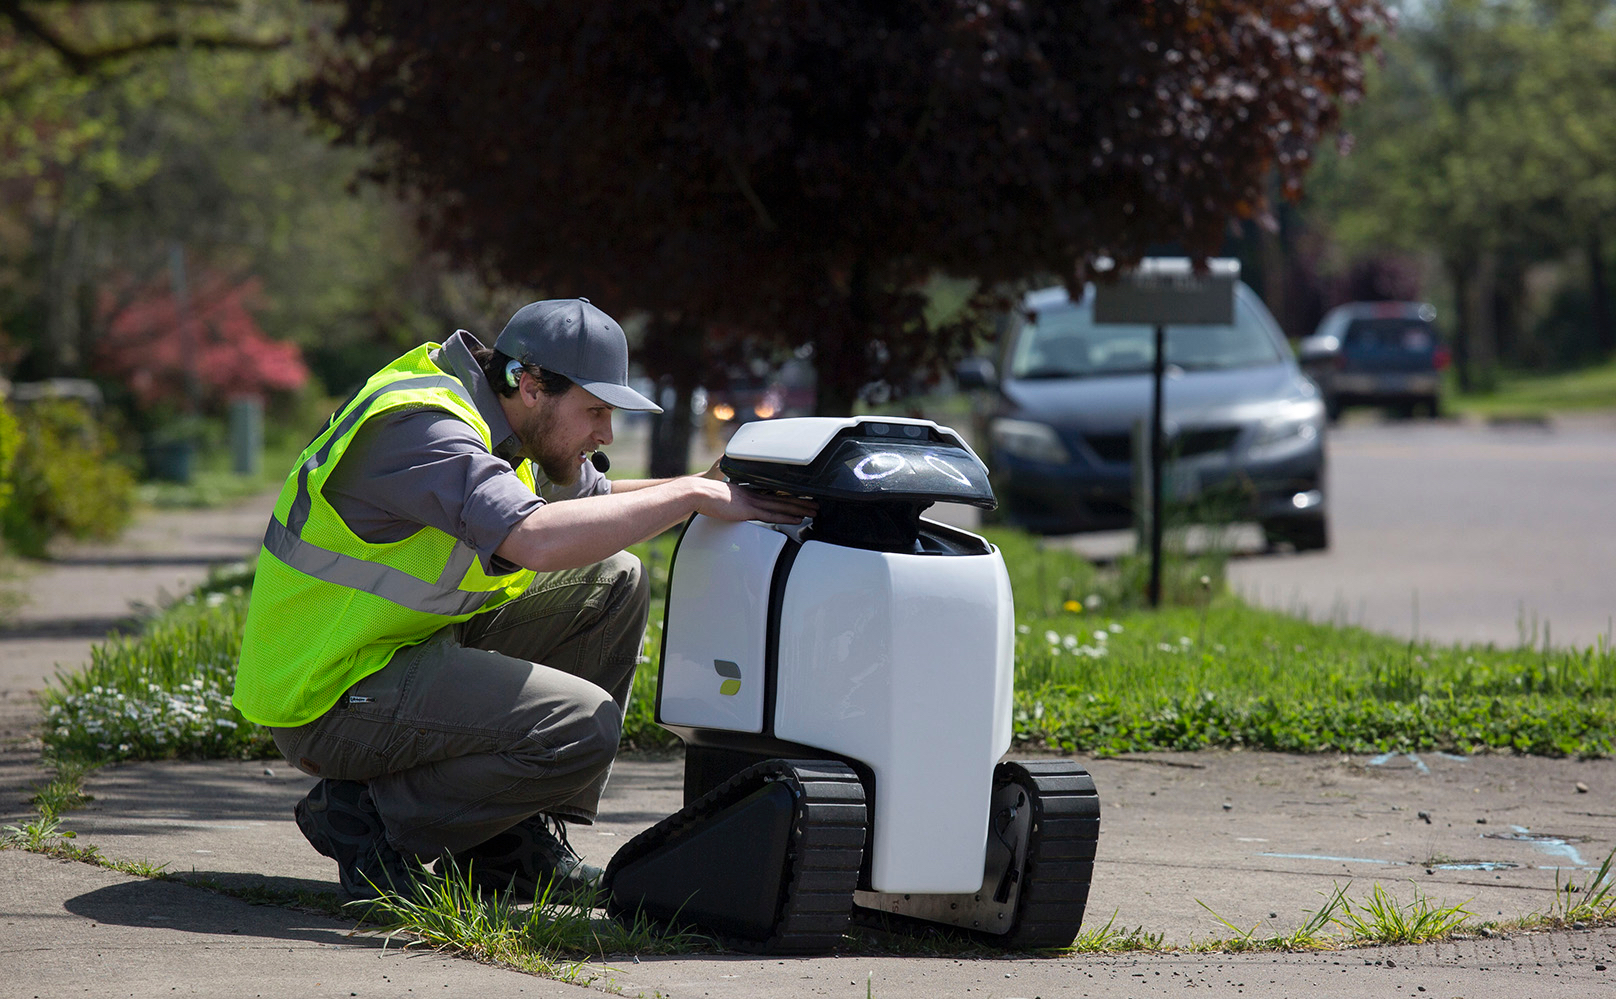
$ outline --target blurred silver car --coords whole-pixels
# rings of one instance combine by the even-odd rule
[[[1050,534],[1129,528],[1146,497],[1136,495],[1135,446],[1149,420],[1154,349],[1153,327],[1094,323],[1092,285],[1076,303],[1058,286],[1026,295],[1020,320],[1008,337],[995,402],[986,423],[988,461],[1001,507],[1009,520],[1035,532]],[[1328,547],[1324,449],[1325,409],[1317,387],[1300,370],[1273,317],[1249,286],[1237,283],[1234,322],[1229,325],[1168,327],[1163,407],[1169,464],[1163,478],[1167,497],[1187,509],[1214,495],[1229,500],[1216,506],[1223,515],[1259,522],[1269,543],[1302,550]],[[961,368],[963,386],[995,381],[991,370]]]

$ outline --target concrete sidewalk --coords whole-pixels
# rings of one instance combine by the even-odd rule
[[[1352,757],[1210,752],[1089,761],[1103,800],[1102,837],[1087,925],[1141,926],[1179,944],[1234,934],[1210,913],[1264,936],[1300,925],[1333,886],[1351,882],[1350,897],[1362,899],[1377,880],[1405,902],[1418,891],[1494,920],[1549,908],[1557,878],[1583,881],[1616,844],[1616,762],[1498,757]],[[158,882],[12,850],[0,851],[0,997],[90,995],[325,996],[439,994],[578,996],[579,987],[431,954],[404,953],[339,921],[204,890],[197,882],[248,890],[336,892],[334,866],[307,846],[291,821],[291,806],[313,780],[275,761],[135,764],[103,769],[86,782],[93,800],[63,822],[107,858],[162,864],[175,878]],[[1321,989],[1348,995],[1587,996],[1611,991],[1616,975],[1616,931],[1606,929],[1310,955],[1198,955],[975,959],[843,955],[805,960],[723,955],[670,958],[619,956],[591,969],[596,987],[631,995],[695,996],[956,995],[1016,996],[1157,995],[1201,986],[1252,996],[1288,996]],[[7,823],[26,815],[26,777],[40,778],[37,743],[26,738],[30,697],[57,662],[82,662],[98,629],[126,613],[129,604],[177,594],[205,576],[208,564],[245,556],[255,548],[270,504],[267,499],[231,511],[152,515],[120,545],[89,549],[29,577],[32,602],[11,632],[0,634],[0,703],[9,709],[1,789]],[[621,759],[596,826],[573,828],[573,843],[596,863],[680,803],[678,759]]]

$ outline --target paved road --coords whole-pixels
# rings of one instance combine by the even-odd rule
[[[1264,554],[1260,533],[1253,524],[1227,532],[1238,556],[1228,570],[1231,586],[1250,600],[1284,611],[1367,627],[1378,632],[1450,642],[1540,645],[1546,636],[1557,646],[1610,643],[1616,606],[1616,414],[1558,419],[1549,426],[1491,426],[1453,421],[1349,422],[1332,429],[1327,444],[1332,546],[1326,553]],[[1105,532],[1060,539],[1092,558],[1109,559],[1133,550],[1131,532]],[[929,515],[968,527],[978,521],[974,509],[940,505]]]
[[[1473,424],[1410,422],[1341,425],[1330,435],[1328,480],[1333,538],[1330,552],[1303,556],[1265,556],[1238,560],[1231,568],[1231,585],[1264,605],[1362,624],[1378,631],[1450,641],[1539,644],[1548,636],[1556,645],[1608,642],[1616,606],[1616,415],[1559,420],[1551,427],[1490,427]]]

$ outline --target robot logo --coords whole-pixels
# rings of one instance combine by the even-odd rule
[[[741,687],[741,672],[739,666],[732,661],[720,660],[714,660],[715,670],[719,676],[724,678],[719,691],[721,695],[730,696],[737,694]]]

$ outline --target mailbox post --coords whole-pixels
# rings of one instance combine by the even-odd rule
[[[1206,273],[1196,274],[1187,258],[1146,258],[1134,269],[1122,271],[1109,281],[1102,272],[1095,285],[1094,323],[1154,326],[1154,355],[1148,440],[1149,526],[1150,572],[1146,598],[1152,608],[1159,605],[1161,594],[1161,568],[1163,524],[1163,462],[1166,444],[1163,428],[1163,396],[1167,326],[1226,325],[1234,322],[1234,290],[1240,269],[1238,260],[1220,258],[1208,260]]]

